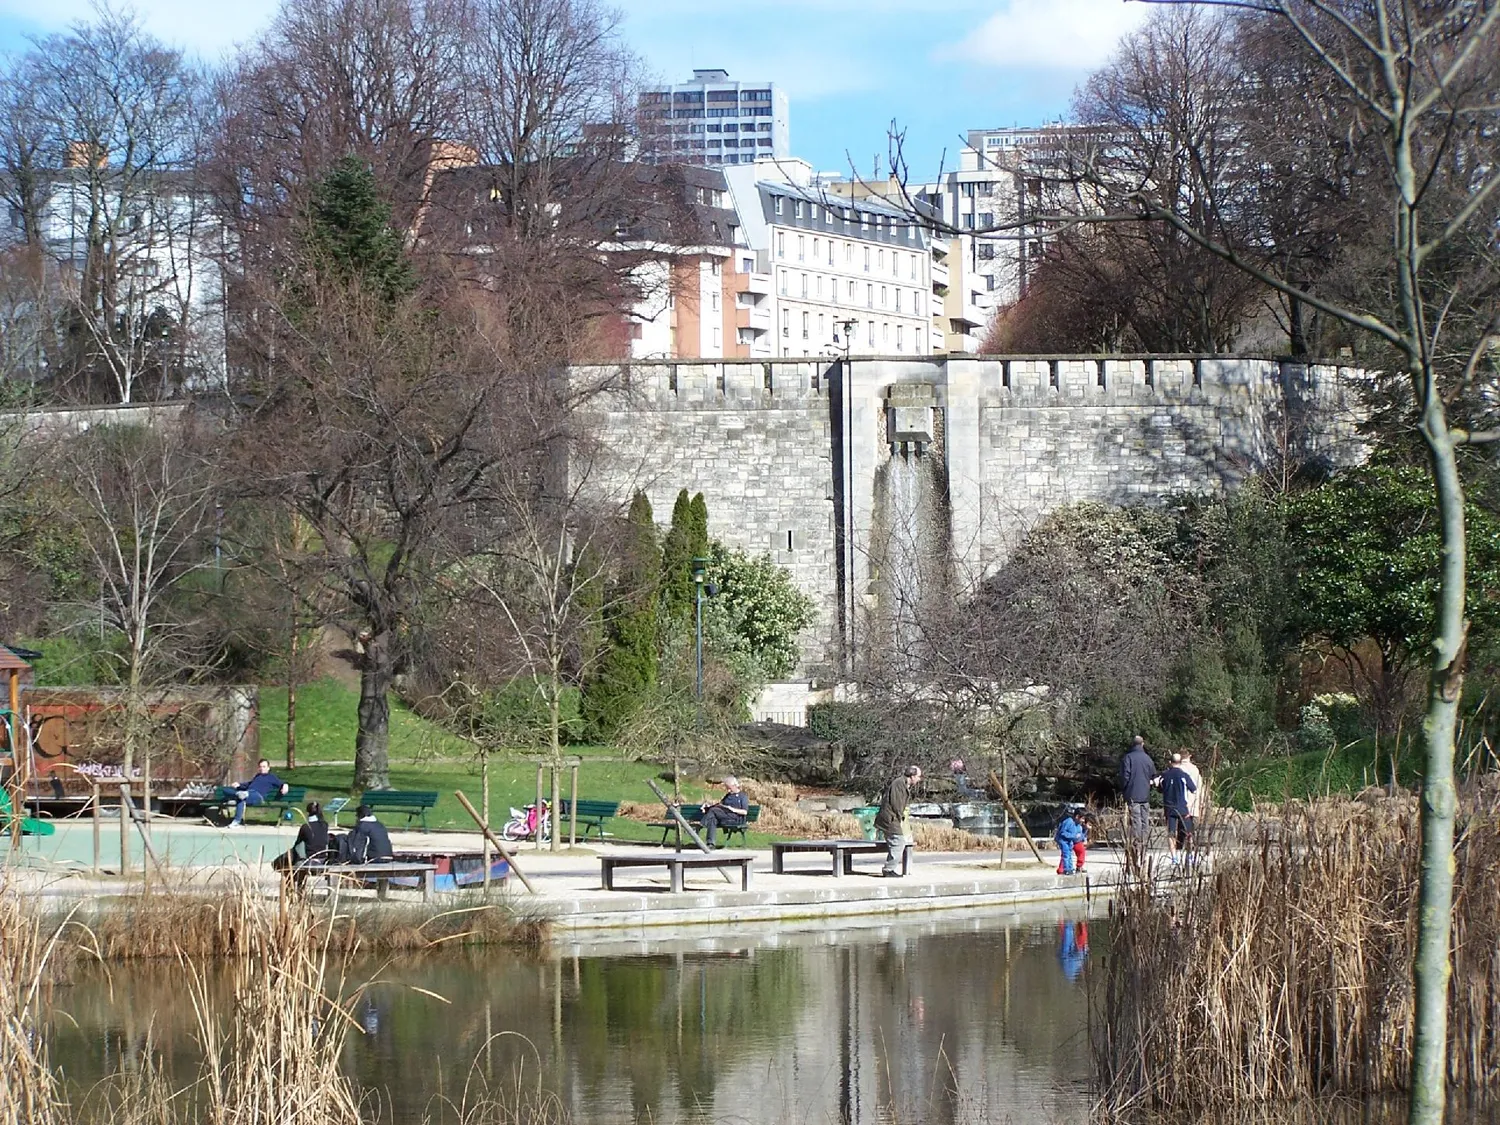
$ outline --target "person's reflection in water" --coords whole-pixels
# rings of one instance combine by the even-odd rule
[[[1089,953],[1087,922],[1083,921],[1075,922],[1067,919],[1059,924],[1059,941],[1058,958],[1064,974],[1069,981],[1076,981],[1081,974]]]
[[[379,1033],[380,1025],[379,1011],[372,1000],[367,1000],[361,1015],[361,1024],[367,1036],[374,1036]]]

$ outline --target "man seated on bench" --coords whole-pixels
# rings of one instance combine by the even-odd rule
[[[264,805],[269,797],[284,795],[290,787],[273,773],[268,760],[259,759],[256,775],[248,781],[235,789],[236,809],[233,819],[227,827],[231,828],[242,827],[247,805],[254,806]]]
[[[742,791],[737,778],[731,776],[724,778],[725,794],[719,801],[703,806],[701,820],[706,844],[711,848],[715,847],[715,835],[718,828],[742,828],[746,826],[748,810],[748,798]]]
[[[341,842],[342,861],[355,864],[389,862],[395,857],[387,829],[375,816],[368,804],[360,804],[357,809],[357,822],[355,828]]]

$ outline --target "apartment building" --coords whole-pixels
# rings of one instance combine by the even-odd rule
[[[639,97],[642,160],[655,164],[671,163],[716,166],[751,164],[766,158],[784,159],[790,156],[788,97],[774,82],[734,82],[723,69],[697,69],[689,82],[642,91]]]
[[[753,336],[746,337],[753,353],[785,357],[844,354],[881,355],[923,355],[932,353],[932,258],[929,232],[900,209],[877,199],[852,199],[835,195],[818,182],[804,161],[790,160],[724,169],[749,251],[755,251],[755,273],[746,276],[746,289],[736,293],[737,306],[753,310],[769,308],[772,313],[770,348]],[[741,254],[740,267],[751,264],[749,252]],[[770,281],[770,294],[759,292]]]

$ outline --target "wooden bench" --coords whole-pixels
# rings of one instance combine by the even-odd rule
[[[293,819],[297,808],[304,802],[307,792],[306,786],[289,786],[284,794],[267,796],[261,804],[246,803],[246,815],[253,809],[266,808],[276,810],[277,821]],[[228,813],[223,818],[225,823],[232,819],[232,812],[228,812],[237,802],[242,786],[218,786],[212,798],[203,803],[202,814],[212,820],[213,812]]]
[[[618,815],[620,802],[616,801],[591,800],[581,799],[577,801],[576,818],[577,822],[582,829],[582,835],[586,840],[590,829],[597,832],[602,841],[604,834],[604,825],[607,820]],[[561,799],[559,803],[561,812],[556,821],[556,831],[560,834],[565,832],[571,820],[572,801],[568,799]]]
[[[439,795],[437,791],[406,791],[386,789],[363,792],[359,803],[369,806],[377,815],[382,812],[407,813],[407,827],[415,817],[420,817],[423,832],[429,830],[425,819],[426,811],[436,805]]]
[[[720,830],[723,835],[726,846],[731,838],[736,834],[740,837],[741,843],[745,843],[747,826],[757,821],[761,810],[760,805],[749,805],[744,825],[736,826],[721,826]],[[649,823],[652,828],[660,827],[663,831],[661,846],[666,846],[668,835],[674,836],[675,847],[680,850],[682,833],[680,824],[674,818]],[[678,807],[684,819],[696,829],[702,825],[703,805],[683,805]]]
[[[349,880],[358,884],[375,883],[377,898],[385,901],[391,881],[404,878],[420,877],[423,902],[431,901],[434,891],[436,865],[432,863],[395,860],[363,864],[306,864],[295,868],[295,873],[312,878],[322,878],[330,892],[339,881]]]
[[[742,890],[748,891],[751,886],[751,867],[754,857],[748,855],[726,856],[722,854],[686,853],[676,852],[652,855],[600,856],[602,885],[605,890],[615,890],[614,873],[620,867],[639,867],[664,866],[668,869],[671,893],[681,893],[684,889],[684,873],[686,869],[711,868],[720,869],[738,867],[741,873]]]
[[[832,862],[832,874],[837,877],[854,872],[853,861],[854,855],[886,855],[888,850],[886,843],[863,840],[810,840],[806,841],[776,842],[771,843],[773,873],[784,874],[784,859],[788,854],[821,853],[828,854]],[[908,875],[913,845],[907,842],[902,848],[901,875]]]

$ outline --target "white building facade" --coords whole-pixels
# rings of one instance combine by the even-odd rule
[[[642,136],[641,157],[649,163],[672,163],[723,166],[750,164],[763,159],[787,159],[790,155],[788,96],[772,82],[743,82],[731,80],[726,70],[698,68],[689,82],[645,90],[639,96]]]
[[[875,200],[853,200],[833,195],[812,182],[811,170],[799,160],[725,169],[749,252],[741,253],[742,265],[755,265],[751,295],[741,298],[755,309],[770,308],[770,344],[750,353],[781,357],[832,355],[927,355],[933,353],[933,282],[930,234],[898,208]]]

